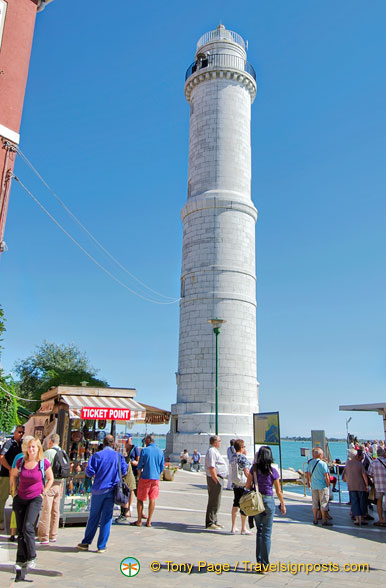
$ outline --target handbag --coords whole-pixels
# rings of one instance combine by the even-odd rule
[[[117,453],[118,467],[119,479],[114,489],[114,503],[119,506],[125,505],[129,500],[130,491],[127,485],[122,478],[122,475],[120,459],[120,455],[121,454]]]
[[[255,489],[244,493],[240,499],[239,504],[240,504],[240,508],[246,516],[254,516],[259,514],[266,510],[263,501],[261,493],[259,492],[257,478],[256,473],[254,468],[253,470],[253,475],[254,479]]]

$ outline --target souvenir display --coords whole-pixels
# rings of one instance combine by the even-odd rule
[[[71,436],[71,440],[74,442],[79,442],[82,440],[83,436],[82,432],[80,431],[72,431]]]

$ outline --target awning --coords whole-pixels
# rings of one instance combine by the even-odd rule
[[[339,411],[351,411],[372,412],[378,412],[379,415],[386,416],[386,402],[381,402],[379,403],[364,404],[348,405],[343,405],[339,406]]]
[[[145,421],[146,415],[146,410],[142,405],[130,398],[107,396],[73,395],[61,395],[61,401],[65,403],[69,406],[69,414],[70,418],[78,418],[98,420],[113,420],[125,422],[130,421]]]
[[[172,414],[168,411],[149,405],[143,404],[143,406],[146,410],[146,417],[145,422],[148,424],[168,424],[170,420],[170,415]]]

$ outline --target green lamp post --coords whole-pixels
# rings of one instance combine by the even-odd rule
[[[213,327],[213,331],[215,335],[215,348],[216,352],[215,367],[215,434],[218,435],[218,415],[219,411],[218,409],[219,405],[218,388],[218,336],[220,332],[222,325],[226,323],[226,320],[216,318],[214,319],[209,319],[208,321]]]

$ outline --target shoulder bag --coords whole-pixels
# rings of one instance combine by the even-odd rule
[[[120,457],[121,457],[119,453],[117,453],[119,479],[114,489],[114,503],[117,505],[122,506],[126,504],[129,500],[130,491],[127,485],[122,478],[122,475]]]
[[[257,478],[255,468],[253,468],[253,474],[255,489],[244,493],[239,502],[240,506],[240,509],[244,512],[246,516],[254,516],[262,513],[265,509],[261,493],[259,491]]]

